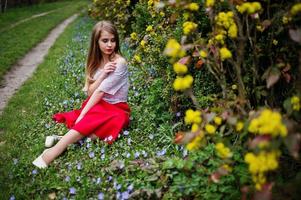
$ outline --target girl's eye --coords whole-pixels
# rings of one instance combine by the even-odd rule
[[[104,43],[107,43],[108,41],[109,40],[106,39],[102,40]]]
[[[112,39],[111,41],[112,43],[115,42],[115,39]]]

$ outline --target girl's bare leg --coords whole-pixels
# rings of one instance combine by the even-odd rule
[[[64,151],[69,145],[74,143],[83,138],[84,136],[82,135],[78,132],[72,129],[66,133],[59,141],[56,145],[51,148],[50,148],[43,154],[42,158],[48,166],[55,158],[56,158],[61,154],[64,152]]]
[[[92,140],[94,140],[98,138],[99,137],[94,134],[91,134],[87,137],[90,138]]]

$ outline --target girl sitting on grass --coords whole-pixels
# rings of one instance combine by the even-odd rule
[[[65,123],[70,130],[63,136],[57,136],[55,135],[46,137],[45,146],[50,148],[47,149],[32,162],[37,168],[45,168],[56,158],[65,151],[69,145],[78,141],[84,137],[88,137],[92,139],[99,138],[110,144],[116,140],[122,129],[128,125],[129,121],[130,110],[127,101],[128,90],[129,86],[128,77],[128,73],[126,61],[120,54],[119,43],[119,39],[116,27],[110,21],[100,21],[94,26],[91,38],[90,46],[87,59],[86,72],[86,80],[84,89],[89,97],[83,103],[80,109],[68,112],[55,114],[53,118],[56,122]],[[55,146],[51,147],[57,139],[59,141]]]

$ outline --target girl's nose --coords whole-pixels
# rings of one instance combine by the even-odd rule
[[[112,46],[112,44],[109,40],[108,45],[108,46]]]

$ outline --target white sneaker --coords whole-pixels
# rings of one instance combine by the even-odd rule
[[[48,148],[53,146],[56,142],[60,140],[63,136],[53,135],[49,136],[47,136],[45,142],[45,147],[46,147]]]
[[[42,154],[35,159],[32,163],[34,165],[40,169],[43,169],[48,167],[48,166],[45,161],[44,161],[42,157],[44,154],[48,149],[47,149],[45,150],[44,150]]]

